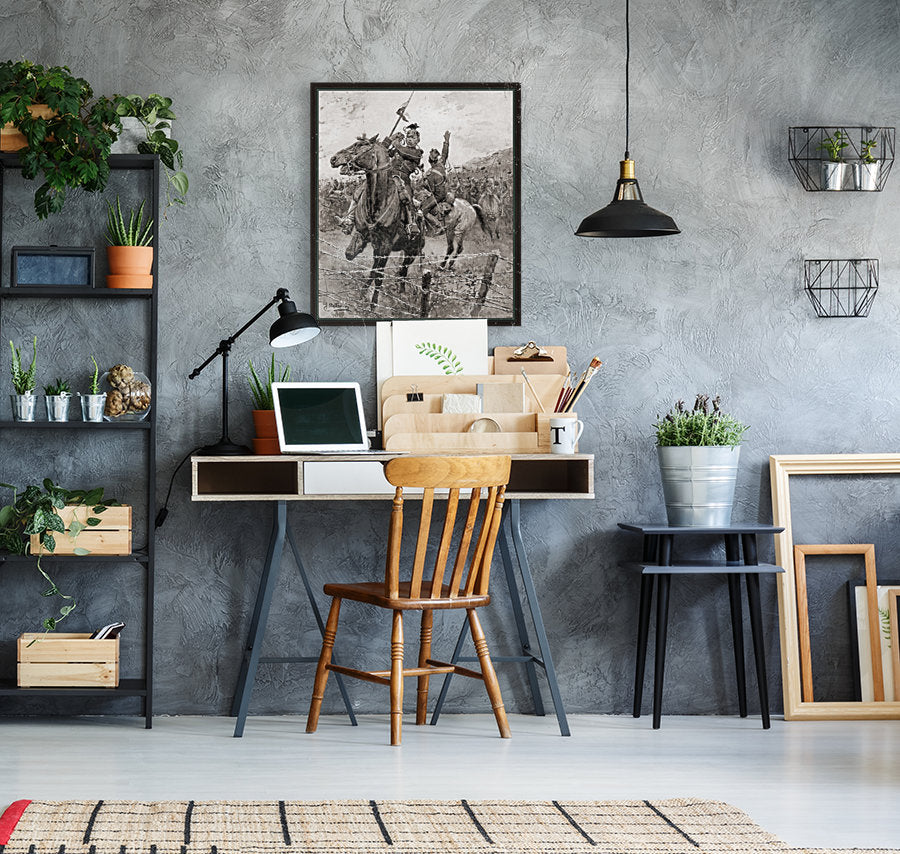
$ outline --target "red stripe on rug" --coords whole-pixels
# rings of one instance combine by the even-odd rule
[[[20,800],[11,804],[0,817],[0,845],[6,845],[9,841],[14,830],[21,817],[31,802],[30,800]]]

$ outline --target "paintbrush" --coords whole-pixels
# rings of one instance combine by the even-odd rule
[[[542,413],[546,412],[545,408],[541,400],[533,386],[524,368],[521,371],[523,377],[539,407]]]
[[[573,408],[596,372],[603,364],[601,360],[595,356],[591,361],[578,386],[563,409],[564,412],[570,412]]]

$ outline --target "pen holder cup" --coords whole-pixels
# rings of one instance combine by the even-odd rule
[[[537,413],[538,449],[539,453],[553,453],[552,435],[550,425],[551,419],[554,420],[562,418],[572,420],[573,424],[578,421],[578,416],[575,411],[563,413]],[[576,443],[575,452],[578,450]]]

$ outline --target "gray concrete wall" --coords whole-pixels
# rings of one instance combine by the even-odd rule
[[[624,3],[483,0],[464,3],[351,0],[344,2],[99,2],[22,0],[3,12],[0,56],[68,65],[103,93],[160,92],[174,97],[191,186],[185,209],[172,209],[162,226],[160,253],[159,495],[184,452],[217,436],[219,381],[214,369],[190,383],[189,371],[281,285],[308,307],[310,81],[519,81],[522,85],[522,328],[491,328],[490,344],[565,343],[576,365],[598,353],[606,363],[579,410],[587,424],[582,447],[596,455],[596,502],[532,503],[523,509],[526,537],[569,710],[621,713],[629,710],[638,580],[618,567],[639,548],[615,523],[664,517],[650,424],[674,399],[718,391],[735,414],[751,424],[739,474],[736,519],[769,520],[769,453],[896,451],[898,175],[880,195],[805,193],[787,165],[787,127],[796,123],[896,125],[900,84],[900,18],[894,1],[806,0],[795,3],[635,0],[632,11],[632,150],[646,200],[673,216],[684,233],[676,238],[612,241],[575,239],[574,226],[610,199],[624,142]],[[227,713],[271,514],[261,505],[191,504],[185,472],[176,481],[169,520],[157,537],[156,708],[161,713]],[[666,710],[684,713],[735,713],[730,636],[724,585],[707,579],[678,582],[673,593]],[[106,360],[141,362],[141,311],[28,302],[3,315],[2,341],[40,336],[42,380],[81,370],[91,352]],[[882,576],[899,578],[896,489],[892,480],[820,479],[796,488],[796,541],[876,542]],[[123,500],[141,501],[134,478],[143,463],[137,438],[2,433],[0,477],[12,482],[43,478],[110,484]],[[290,519],[315,580],[377,576],[387,510],[349,503],[290,507]],[[868,320],[819,320],[800,287],[803,257],[873,257],[881,259],[881,289]],[[834,560],[811,581],[817,670],[823,697],[852,695],[843,580],[861,568]],[[332,326],[311,343],[285,354],[299,379],[362,381],[370,417],[374,417],[374,330]],[[29,213],[28,187],[11,188],[1,247],[5,277],[12,244],[103,242],[99,201],[73,199],[69,217],[38,227]],[[65,570],[62,581],[81,598],[72,630],[120,617],[136,627],[141,614],[133,569]],[[44,605],[34,571],[3,571],[0,675],[12,676],[15,636],[37,625]],[[289,565],[271,617],[270,650],[314,652],[318,636]],[[271,666],[262,669],[251,708],[256,712],[305,711],[311,688],[311,668]],[[387,656],[387,623],[371,609],[346,607],[342,653],[358,650],[369,664]],[[263,323],[236,346],[233,376],[235,434],[250,437],[250,397],[241,365],[268,357]],[[773,706],[781,706],[775,586],[763,583]],[[498,607],[486,622],[496,652],[508,651],[512,629],[497,585]],[[501,680],[510,709],[530,709],[522,674],[504,667]],[[478,685],[456,686],[448,708],[487,710]],[[383,692],[354,684],[359,710],[384,710]],[[126,669],[137,666],[136,631],[127,630]],[[442,620],[437,637],[449,643],[457,625]],[[0,394],[10,391],[4,367]]]

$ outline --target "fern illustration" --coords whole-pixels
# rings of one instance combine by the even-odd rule
[[[892,638],[890,623],[890,618],[888,609],[882,609],[878,608],[882,635],[886,639],[888,649],[892,646],[891,642]]]
[[[461,374],[463,371],[463,366],[457,357],[449,347],[429,342],[422,342],[415,345],[415,349],[422,355],[435,360],[446,375]]]

